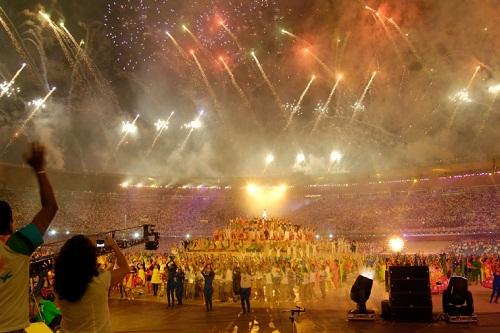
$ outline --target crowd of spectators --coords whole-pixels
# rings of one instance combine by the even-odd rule
[[[452,232],[467,233],[489,231],[496,231],[500,226],[500,192],[495,189],[486,188],[473,191],[445,192],[441,191],[409,194],[386,193],[375,195],[359,195],[351,197],[333,196],[326,196],[305,200],[302,206],[288,214],[289,218],[295,223],[311,226],[319,230],[325,230],[325,224],[332,230],[339,234],[360,233],[416,232],[425,233],[435,233]]]
[[[500,192],[493,188],[486,187],[477,189],[448,192],[440,191],[402,195],[397,193],[388,194],[341,196],[324,194],[320,197],[311,198],[307,197],[291,198],[284,215],[294,225],[300,225],[308,231],[309,238],[313,229],[324,235],[331,233],[348,237],[353,234],[426,233],[459,233],[494,232],[500,228]],[[249,226],[241,225],[239,230],[248,229],[240,235],[227,235],[224,230],[228,222],[238,216],[246,216],[245,210],[238,197],[222,190],[215,190],[199,194],[194,190],[188,192],[170,193],[145,189],[142,191],[132,190],[118,193],[72,192],[59,191],[57,195],[60,205],[60,210],[53,224],[53,228],[62,232],[80,233],[87,234],[147,224],[154,224],[161,235],[183,237],[188,234],[194,237],[215,235],[217,240],[245,237],[266,238],[265,234],[256,234]],[[2,188],[0,192],[1,197],[12,203],[15,220],[24,224],[37,208],[37,191],[29,189],[16,189]],[[303,236],[297,234],[293,239]],[[249,219],[244,221],[259,221]],[[236,220],[232,223],[242,223]]]
[[[492,255],[496,254],[500,254],[500,239],[497,237],[490,238],[481,238],[471,239],[456,241],[449,245],[443,252],[450,253],[455,253],[461,255],[469,256],[473,255],[477,256],[485,254]]]
[[[164,235],[175,236],[184,236],[188,233],[194,232],[198,235],[210,235],[215,227],[221,226],[234,216],[239,216],[241,212],[230,208],[235,205],[222,193],[212,193],[208,196],[182,195],[165,195],[161,193],[111,193],[58,191],[57,195],[60,205],[60,210],[52,225],[52,229],[62,233],[69,231],[73,234],[77,233],[90,234],[138,226],[145,224],[155,224],[157,231]],[[36,210],[37,204],[37,193],[35,189],[16,189],[2,188],[0,192],[0,197],[11,203],[14,214],[14,220],[21,225],[25,224]]]

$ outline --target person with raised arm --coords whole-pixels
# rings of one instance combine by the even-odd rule
[[[108,292],[111,286],[119,284],[129,271],[129,264],[114,239],[110,237],[105,239],[105,246],[115,254],[118,268],[99,272],[98,268],[96,244],[84,235],[76,235],[67,241],[62,247],[56,259],[54,288],[62,314],[61,333],[112,333],[108,300]]]
[[[35,173],[37,180],[40,194],[41,208],[29,224],[14,232],[12,210],[9,204],[0,200],[0,328],[0,332],[23,332],[29,325],[29,271],[30,257],[37,247],[43,243],[43,236],[56,214],[58,207],[54,194],[45,169],[46,162],[44,146],[34,141],[31,145],[30,152],[25,156],[25,160]]]
[[[204,279],[204,297],[205,301],[206,311],[212,311],[213,307],[212,301],[213,291],[213,282],[215,275],[214,271],[213,271],[211,263],[207,263],[204,267],[201,273]]]

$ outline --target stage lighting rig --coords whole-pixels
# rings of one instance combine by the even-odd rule
[[[443,294],[442,299],[442,305],[446,321],[454,323],[461,322],[477,322],[477,317],[474,313],[473,299],[472,294],[468,289],[468,281],[465,277],[459,276],[452,276],[450,280],[447,288]]]
[[[351,289],[350,296],[353,301],[357,304],[357,308],[354,310],[350,310],[347,315],[348,320],[375,320],[375,315],[373,310],[367,310],[366,303],[370,297],[371,291],[373,284],[373,275],[366,273],[361,273],[357,278],[353,285]]]

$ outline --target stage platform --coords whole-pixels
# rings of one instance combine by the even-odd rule
[[[292,327],[289,318],[291,309],[295,304],[291,302],[252,302],[253,312],[245,315],[241,314],[239,303],[226,303],[214,302],[214,310],[207,313],[201,301],[187,301],[185,305],[168,308],[164,298],[154,298],[150,296],[143,296],[133,301],[121,300],[114,295],[110,307],[114,333],[131,332],[157,333],[162,332],[221,332],[238,333],[243,332],[258,333],[292,333]],[[423,333],[442,332],[465,333],[475,332],[482,333],[500,333],[500,304],[488,304],[490,290],[480,287],[472,286],[478,320],[478,324],[449,324],[443,321],[436,321],[431,323],[389,322],[379,318],[375,321],[367,322],[348,322],[346,316],[348,309],[355,305],[348,301],[348,286],[331,292],[325,300],[317,300],[305,303],[306,313],[301,315],[297,322],[297,332],[311,333],[332,332],[364,332],[385,333],[416,332]],[[380,313],[380,300],[386,295],[378,285],[374,290],[368,306],[376,311],[377,317]],[[441,310],[440,296],[433,296],[435,319],[439,317]]]

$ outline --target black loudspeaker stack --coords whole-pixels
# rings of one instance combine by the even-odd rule
[[[382,301],[382,314],[386,319],[395,320],[428,321],[432,321],[432,301],[428,266],[389,266],[389,301]]]

